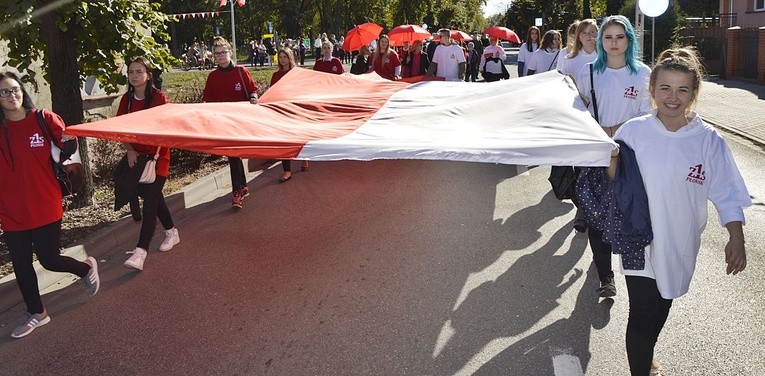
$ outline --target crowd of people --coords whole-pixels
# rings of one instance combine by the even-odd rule
[[[728,274],[736,274],[746,269],[743,208],[752,205],[747,189],[724,139],[692,110],[700,90],[704,71],[694,50],[685,47],[661,52],[652,69],[638,59],[637,38],[630,21],[622,16],[606,17],[600,26],[592,18],[576,22],[567,29],[565,46],[559,31],[542,32],[531,26],[518,54],[518,75],[522,77],[556,69],[573,79],[589,111],[607,136],[621,142],[612,154],[610,167],[603,170],[609,180],[616,181],[630,162],[635,166],[630,172],[642,175],[653,237],[650,245],[638,251],[642,267],[636,268],[624,253],[618,257],[626,282],[629,307],[625,346],[632,375],[648,375],[660,368],[654,357],[654,348],[668,316],[673,300],[687,293],[700,247],[700,237],[707,220],[706,201],[715,203],[720,221],[731,237],[724,250]],[[65,150],[67,138],[63,120],[54,113],[36,109],[19,78],[11,72],[0,75],[1,133],[0,154],[0,226],[12,257],[16,278],[27,307],[27,318],[11,335],[19,339],[51,320],[41,300],[32,263],[33,251],[46,269],[77,274],[83,281],[88,295],[96,295],[100,285],[97,262],[90,256],[83,263],[58,254],[62,214],[61,193],[50,165],[50,142]],[[349,72],[356,74],[374,72],[388,80],[431,75],[450,81],[475,81],[479,72],[487,83],[506,78],[505,53],[494,37],[484,45],[480,38],[463,46],[451,39],[450,29],[438,30],[438,42],[416,40],[396,48],[385,34],[370,45],[361,46]],[[158,219],[166,233],[158,251],[168,251],[181,241],[161,191],[168,176],[170,149],[126,142],[123,163],[133,169],[141,158],[155,161],[156,177],[150,184],[137,182],[131,208],[143,197],[143,209],[133,211],[135,221],[143,221],[136,246],[124,266],[142,271]],[[203,93],[204,102],[258,102],[258,89],[248,70],[232,60],[232,45],[222,37],[215,37],[212,46],[216,67],[208,76]],[[573,229],[586,233],[600,282],[596,292],[600,297],[611,298],[618,295],[612,267],[612,246],[607,239],[606,229],[584,220],[592,203],[573,200],[578,209]],[[151,62],[139,56],[128,61],[128,90],[120,100],[117,116],[168,103],[167,96],[153,84]],[[317,58],[312,69],[332,74],[343,74],[346,55],[338,56],[337,42],[321,34],[313,44]],[[303,59],[305,47],[301,40],[296,47],[284,44],[276,51],[278,68],[273,74],[269,85],[273,86]],[[229,162],[232,189],[231,206],[239,210],[249,193],[242,159],[230,157]],[[51,128],[55,140],[40,139],[40,117]],[[280,183],[291,180],[291,161],[285,159]],[[262,42],[251,41],[252,49],[260,54]],[[300,169],[308,171],[308,161],[303,161]]]

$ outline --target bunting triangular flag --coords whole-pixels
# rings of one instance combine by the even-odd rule
[[[237,0],[237,3],[239,7],[243,7],[245,4],[245,0]]]
[[[222,7],[227,5],[228,1],[229,0],[220,0],[219,8],[220,7]]]

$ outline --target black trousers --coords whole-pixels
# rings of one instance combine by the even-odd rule
[[[165,230],[173,229],[174,225],[170,212],[166,204],[162,191],[167,178],[157,175],[155,181],[150,184],[138,184],[138,195],[143,198],[143,211],[142,209],[143,220],[137,246],[148,251],[150,243],[155,231],[158,217]]]
[[[673,301],[661,297],[654,279],[645,277],[627,276],[626,281],[629,299],[629,315],[626,333],[626,347],[631,376],[649,376],[655,347],[659,335],[667,319]]]
[[[37,276],[33,266],[33,252],[36,253],[41,264],[45,269],[57,272],[65,272],[74,274],[82,278],[86,277],[90,269],[89,265],[66,256],[61,256],[59,248],[61,225],[61,220],[30,230],[4,233],[5,241],[10,251],[12,262],[17,283],[21,292],[29,314],[43,313],[44,307],[40,296]]]
[[[593,255],[593,259],[601,282],[605,282],[610,279],[613,279],[614,275],[611,264],[612,250],[611,245],[603,241],[603,232],[592,228],[588,227],[587,231],[590,247]]]
[[[232,157],[228,158],[230,168],[230,172],[232,185],[232,193],[236,192],[247,186],[246,179],[243,162],[240,158]]]

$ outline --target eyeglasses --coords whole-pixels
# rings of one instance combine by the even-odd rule
[[[222,51],[214,52],[214,55],[217,56],[222,56],[230,52],[228,50],[224,50]]]
[[[13,94],[17,94],[21,92],[21,88],[19,87],[13,87],[9,89],[0,89],[0,97],[5,98],[9,97]]]

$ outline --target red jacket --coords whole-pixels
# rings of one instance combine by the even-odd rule
[[[121,99],[117,113],[117,116],[142,110],[148,108],[155,107],[169,102],[167,96],[161,91],[155,89],[148,107],[146,107],[145,99],[138,100],[128,93],[124,94]],[[169,174],[170,156],[170,148],[161,148],[156,166],[157,175],[167,178]],[[132,148],[140,154],[144,154],[153,155],[157,153],[157,147],[155,146],[133,143],[131,143]],[[130,102],[130,111],[128,111],[128,99]]]
[[[33,229],[50,224],[63,218],[62,196],[59,184],[54,175],[51,163],[51,145],[41,132],[36,115],[37,110],[33,110],[23,119],[19,121],[5,120],[7,127],[7,140],[4,128],[0,130],[0,211],[0,227],[4,231],[23,231]],[[65,127],[64,121],[56,114],[50,111],[45,111],[45,118],[56,140],[60,141]]]

